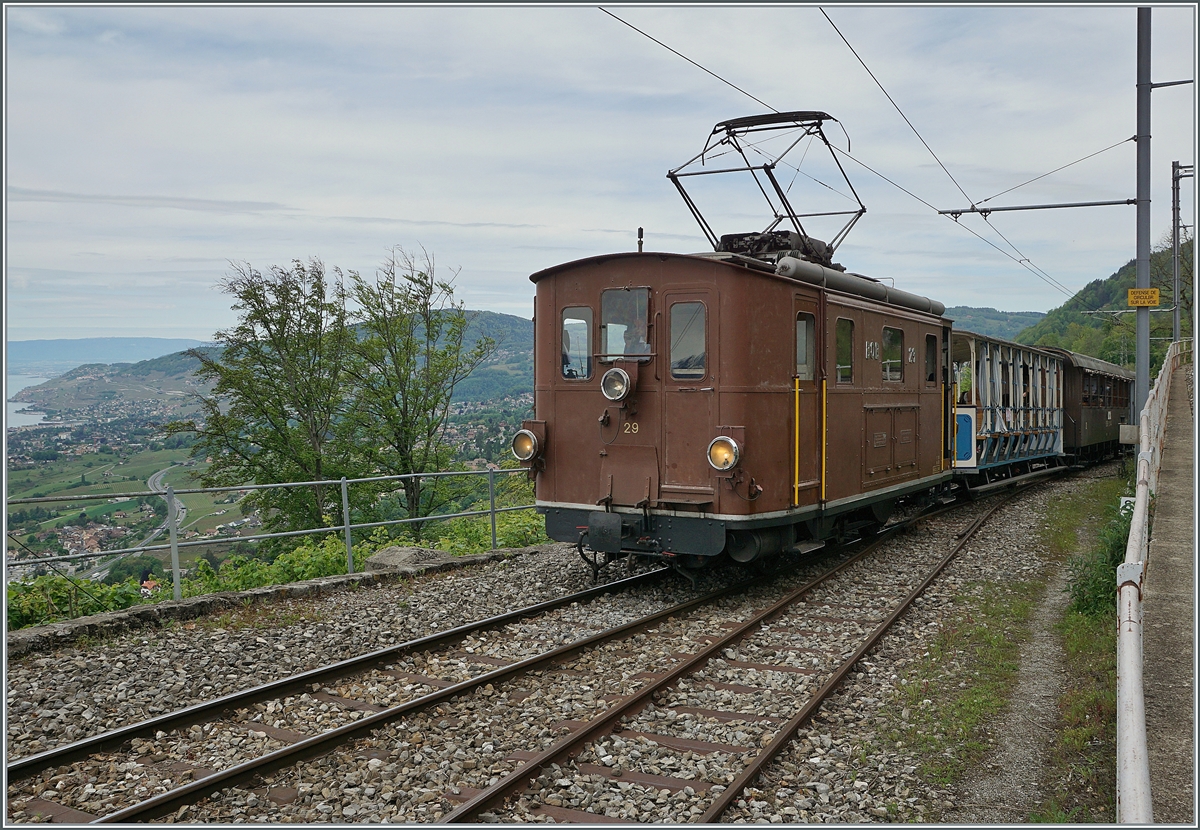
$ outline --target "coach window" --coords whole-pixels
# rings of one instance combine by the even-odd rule
[[[681,302],[672,305],[670,311],[670,355],[671,377],[677,379],[700,379],[706,375],[706,344],[705,340],[706,310],[702,302]]]
[[[815,325],[815,319],[812,314],[799,312],[796,319],[796,375],[799,380],[810,381],[814,379]]]
[[[835,371],[837,383],[853,383],[853,378],[854,328],[853,320],[838,318],[836,322],[836,358]]]
[[[568,379],[587,379],[591,377],[591,333],[593,314],[591,307],[569,307],[563,309],[562,316],[561,351],[562,377]]]
[[[884,326],[882,336],[882,380],[896,382],[903,380],[903,334],[902,330]]]
[[[601,328],[602,354],[606,360],[625,355],[649,355],[651,351],[647,338],[649,288],[633,289],[614,289],[602,291],[601,308]]]
[[[936,384],[937,380],[938,348],[937,336],[931,334],[926,336],[925,341],[925,378],[927,384]]]

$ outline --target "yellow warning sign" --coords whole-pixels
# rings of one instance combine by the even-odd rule
[[[1157,307],[1160,303],[1160,292],[1158,288],[1137,289],[1128,289],[1128,298],[1127,303],[1129,307]]]

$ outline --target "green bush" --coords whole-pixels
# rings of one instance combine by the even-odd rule
[[[280,554],[270,562],[242,555],[231,556],[215,570],[207,560],[199,559],[191,575],[182,582],[182,592],[185,597],[195,596],[224,591],[238,591],[346,573],[346,548],[343,540],[332,534],[318,542],[311,536],[295,549]],[[369,540],[354,544],[356,573],[364,568],[366,558],[380,546],[380,534],[375,534]]]
[[[1111,512],[1115,514],[1098,532],[1095,547],[1089,552],[1072,557],[1068,562],[1070,609],[1087,616],[1095,617],[1116,613],[1116,569],[1125,559],[1126,548],[1131,526],[1132,508],[1121,509],[1113,508]]]
[[[136,577],[112,586],[88,580],[69,581],[58,575],[50,574],[37,577],[30,582],[12,581],[7,584],[7,626],[9,631],[97,613],[124,609],[145,601]]]
[[[55,574],[39,576],[29,582],[13,581],[7,585],[7,626],[9,631],[107,611],[119,610],[139,604],[151,604],[174,598],[169,572],[149,598],[143,596],[136,576],[114,586],[88,580],[70,580]],[[271,563],[243,555],[233,555],[216,570],[206,559],[199,559],[190,576],[182,581],[181,592],[184,597],[227,591],[236,591],[346,573],[346,551],[344,541],[333,533],[319,541],[310,537],[294,550],[280,554]],[[390,537],[379,529],[368,539],[355,543],[355,571],[364,569],[366,558],[376,550],[391,543]]]
[[[490,516],[453,519],[440,523],[432,529],[430,535],[436,536],[436,548],[457,555],[485,552],[491,549],[491,531]],[[497,541],[500,548],[511,548],[528,547],[550,541],[544,531],[544,518],[531,509],[497,514]],[[471,510],[487,509],[487,504],[471,506]]]
[[[491,549],[491,521],[488,515],[447,520],[430,525],[427,535],[436,540],[436,548],[457,555],[485,552]],[[520,548],[549,542],[544,530],[544,518],[533,509],[497,513],[496,526],[498,548]],[[531,505],[535,501],[533,485],[524,475],[505,474],[496,478],[496,507],[501,508]],[[485,498],[476,501],[464,509],[468,511],[488,510],[491,502]],[[514,469],[517,465],[515,460],[509,458],[502,467]]]

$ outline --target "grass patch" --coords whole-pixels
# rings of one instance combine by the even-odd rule
[[[901,719],[886,732],[888,739],[909,746],[922,759],[917,773],[925,780],[943,787],[957,782],[969,767],[980,762],[996,741],[989,726],[1002,712],[1019,671],[1021,647],[1028,638],[1028,622],[1036,605],[1026,597],[1038,595],[1043,587],[1040,583],[1020,583],[1006,586],[974,584],[957,599],[954,614],[900,686]]]
[[[1066,667],[1066,684],[1058,702],[1059,716],[1048,760],[1048,799],[1041,809],[1030,816],[1030,821],[1050,823],[1109,823],[1115,815],[1116,683],[1115,562],[1124,558],[1124,544],[1129,522],[1118,517],[1119,496],[1130,494],[1128,471],[1124,469],[1115,476],[1090,482],[1075,493],[1051,499],[1043,541],[1070,569],[1072,603],[1055,627],[1061,639]]]
[[[314,612],[289,606],[282,606],[277,603],[244,603],[241,607],[225,611],[215,616],[201,618],[196,620],[178,623],[182,627],[189,630],[197,628],[208,631],[222,630],[235,631],[246,629],[269,629],[282,628],[308,622],[320,622],[320,616]]]

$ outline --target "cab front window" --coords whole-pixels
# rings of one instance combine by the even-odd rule
[[[591,355],[591,335],[593,311],[590,307],[566,307],[562,311],[561,350],[562,378],[585,380],[592,376]]]
[[[601,299],[601,359],[608,361],[618,357],[645,355],[647,360],[652,351],[648,338],[649,314],[648,310],[649,288],[630,288],[604,290]]]

